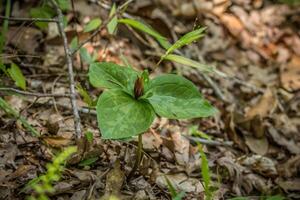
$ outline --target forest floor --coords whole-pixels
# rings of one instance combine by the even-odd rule
[[[137,70],[150,69],[152,77],[162,73],[179,73],[195,83],[204,95],[220,111],[216,117],[190,120],[170,120],[158,117],[149,130],[143,136],[144,155],[140,168],[131,180],[125,180],[134,163],[137,141],[110,141],[101,139],[94,110],[89,111],[81,95],[76,96],[80,113],[82,130],[93,134],[93,140],[89,141],[84,138],[76,139],[74,132],[74,121],[70,99],[66,97],[45,97],[19,94],[9,90],[0,90],[0,95],[30,123],[42,136],[38,138],[33,136],[16,120],[0,109],[0,199],[25,199],[31,192],[22,190],[30,180],[45,172],[45,165],[51,161],[54,154],[67,146],[78,145],[78,152],[69,162],[61,180],[55,184],[55,192],[51,194],[51,199],[98,199],[104,195],[114,194],[120,199],[171,199],[164,176],[166,176],[179,191],[185,192],[185,199],[204,199],[205,194],[201,172],[201,157],[196,142],[201,138],[208,161],[212,183],[213,199],[227,199],[244,196],[250,199],[258,199],[262,196],[280,195],[290,199],[300,199],[300,20],[300,6],[292,6],[268,0],[145,0],[131,2],[124,15],[145,21],[172,42],[198,25],[207,27],[206,34],[201,40],[183,48],[180,52],[185,56],[213,66],[232,78],[225,78],[214,75],[208,77],[201,74],[200,70],[165,61],[155,68],[162,50],[154,39],[132,29],[120,25],[116,35],[111,36],[105,29],[84,46],[88,52],[95,54],[98,61],[110,61],[124,66],[124,59]],[[63,43],[54,23],[48,23],[48,29],[42,30],[30,23],[10,21],[4,51],[1,56],[5,64],[13,62],[20,67],[26,79],[27,92],[38,93],[65,94],[69,93],[68,71],[66,64]],[[69,42],[76,34],[82,42],[91,35],[82,31],[85,23],[94,18],[107,19],[110,4],[92,3],[83,0],[79,0],[75,2],[75,12],[65,12],[68,25],[65,29]],[[95,100],[102,91],[89,86],[87,75],[88,65],[77,54],[74,59],[75,81],[88,91]],[[34,0],[15,2],[12,8],[12,17],[29,17],[29,10],[38,4]],[[15,88],[12,80],[1,73],[1,88]]]

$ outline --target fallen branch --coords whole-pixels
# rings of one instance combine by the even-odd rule
[[[220,141],[209,140],[201,138],[189,136],[183,136],[185,137],[191,141],[196,142],[198,142],[202,144],[213,146],[227,146],[231,147],[233,144],[233,142],[229,141],[220,142]]]
[[[52,94],[42,93],[38,93],[28,92],[20,90],[13,88],[0,88],[0,91],[9,92],[11,92],[27,96],[33,96],[41,98],[42,97],[66,97],[70,98],[70,95],[68,94]]]
[[[57,23],[58,21],[57,19],[43,18],[14,18],[10,17],[0,16],[0,19],[11,21],[15,21],[30,22],[47,22],[51,23],[52,22]]]
[[[68,44],[67,37],[64,31],[64,20],[62,12],[55,0],[51,0],[51,2],[55,8],[56,11],[58,16],[58,23],[57,23],[59,31],[61,35],[63,40],[63,44],[66,58],[66,62],[68,69],[69,77],[70,97],[73,112],[74,118],[74,122],[76,137],[79,138],[81,137],[81,126],[79,112],[76,103],[76,97],[73,68],[72,58],[72,54],[69,48]]]

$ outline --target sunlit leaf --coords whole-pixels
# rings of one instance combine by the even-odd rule
[[[194,60],[181,56],[173,54],[171,54],[164,56],[163,59],[168,60],[191,67],[196,68],[205,73],[208,73],[213,72],[219,75],[219,76],[226,77],[226,74],[217,70],[210,66],[205,64],[203,64]]]
[[[26,80],[20,68],[14,63],[12,63],[10,68],[8,69],[7,70],[7,71],[12,79],[15,81],[16,86],[17,86],[23,89],[24,90],[26,90]]]
[[[47,6],[43,6],[45,7],[41,7],[31,8],[29,13],[32,18],[52,18],[55,14],[54,10],[51,8]],[[35,22],[35,25],[40,28],[43,29],[47,28],[48,27],[48,23],[46,22]]]
[[[93,101],[92,99],[86,90],[79,84],[78,85],[77,83],[76,88],[79,94],[83,97],[83,101],[89,106],[92,107],[93,105]]]
[[[84,32],[88,32],[92,31],[96,29],[100,26],[102,22],[101,19],[97,18],[92,20],[84,27]]]
[[[107,26],[108,31],[111,35],[112,34],[115,32],[118,22],[118,20],[117,16],[114,16],[110,21]],[[109,17],[112,17],[116,12],[116,4],[114,3],[112,7],[110,12]]]
[[[210,189],[211,180],[209,167],[207,158],[205,154],[202,149],[202,147],[203,146],[199,145],[198,146],[200,152],[201,158],[201,173],[204,183],[205,195],[206,193],[207,199],[211,199],[211,198],[212,193]]]
[[[206,28],[205,27],[194,30],[188,33],[183,36],[172,45],[171,47],[167,49],[166,54],[167,55],[171,53],[175,50],[180,48],[185,45],[187,45],[195,41],[204,36],[204,34],[203,33]]]

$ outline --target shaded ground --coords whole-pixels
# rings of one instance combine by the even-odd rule
[[[103,141],[100,137],[94,112],[81,112],[83,130],[92,132],[94,136],[93,143],[83,139],[75,142],[72,112],[68,98],[38,98],[30,96],[13,95],[5,92],[0,93],[17,110],[43,135],[40,139],[33,137],[17,122],[0,110],[0,199],[22,199],[30,193],[19,193],[27,182],[45,171],[45,164],[50,161],[54,153],[66,146],[77,143],[80,152],[70,162],[62,180],[55,185],[56,191],[53,195],[53,199],[97,199],[105,194],[114,193],[122,199],[170,199],[163,174],[167,176],[179,190],[186,192],[186,199],[203,199],[204,195],[201,174],[201,159],[195,141],[197,137],[185,137],[200,131],[210,136],[217,144],[205,145],[215,191],[214,199],[228,199],[235,196],[256,196],[277,194],[296,199],[300,199],[300,103],[300,7],[260,0],[215,0],[211,1],[197,0],[192,1],[174,0],[144,1],[132,2],[125,14],[145,20],[163,35],[173,41],[183,34],[190,31],[197,25],[207,26],[207,34],[202,40],[183,49],[182,53],[186,56],[217,67],[233,78],[205,77],[197,70],[164,61],[151,75],[175,72],[183,75],[195,83],[203,93],[221,112],[214,118],[181,121],[158,118],[149,131],[142,136],[145,153],[140,171],[130,182],[125,180],[135,160],[136,142]],[[3,57],[5,63],[15,62],[19,65],[26,77],[28,90],[32,92],[65,94],[69,92],[67,71],[62,43],[54,24],[49,24],[48,31],[42,31],[30,24],[25,25],[19,22],[10,22],[9,32]],[[91,52],[96,52],[100,61],[111,61],[121,64],[124,56],[135,69],[153,69],[159,58],[161,49],[153,39],[121,25],[116,36],[109,36],[105,30],[84,47]],[[76,23],[73,12],[66,14],[70,25],[65,29],[70,41],[77,31],[82,41],[90,34],[81,32],[84,23],[95,17],[107,18],[108,13],[103,4],[91,3],[82,0],[75,3],[75,9],[80,23]],[[102,92],[89,86],[86,76],[88,65],[80,62],[78,55],[74,62],[76,73],[75,79],[96,98]],[[34,0],[27,3],[14,3],[12,17],[28,17],[28,10],[35,4]],[[12,87],[13,82],[2,74],[1,87]],[[96,161],[89,166],[83,166],[82,161],[91,158]],[[78,94],[77,103],[82,108],[87,106]]]

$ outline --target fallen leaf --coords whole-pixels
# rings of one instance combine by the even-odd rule
[[[277,175],[277,170],[275,166],[277,163],[273,160],[267,157],[266,157],[259,155],[253,155],[251,156],[244,156],[238,159],[240,164],[241,163],[244,166],[250,167],[253,171],[257,172],[262,175],[269,177],[275,177],[273,176]]]
[[[251,136],[245,136],[245,142],[251,151],[257,154],[261,155],[265,155],[267,152],[269,147],[269,143],[266,137],[263,137],[259,139],[255,138]]]
[[[222,14],[220,17],[220,19],[222,22],[233,36],[238,37],[243,30],[244,30],[244,26],[240,20],[234,15],[226,13],[227,14]]]
[[[258,115],[263,118],[267,116],[275,110],[277,106],[277,101],[276,97],[271,89],[267,89],[263,96],[260,99],[257,104],[256,104],[246,111],[245,117],[248,119],[251,119]]]
[[[52,147],[63,147],[68,146],[74,142],[70,139],[65,138],[58,136],[44,136],[46,137],[42,137],[42,140],[48,145]]]
[[[298,178],[294,178],[296,179],[285,180],[287,181],[281,180],[277,181],[278,185],[286,192],[293,191],[300,191],[300,179]]]
[[[290,61],[286,65],[282,65],[281,69],[280,76],[281,83],[284,88],[289,91],[295,91],[300,89],[300,57],[295,55],[293,55]]]
[[[182,173],[177,173],[179,174],[168,174],[170,175],[160,174],[156,179],[156,184],[157,184],[161,187],[167,188],[168,186],[165,177],[167,177],[175,188],[179,191],[188,192],[193,192],[199,194],[205,191],[201,183],[198,179],[194,178],[189,178],[186,174]]]

